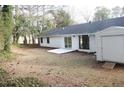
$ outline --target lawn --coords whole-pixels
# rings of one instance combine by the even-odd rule
[[[49,86],[54,86],[52,87],[59,86],[65,86],[63,87],[70,86],[124,86],[124,65],[117,65],[115,69],[111,70],[107,70],[102,68],[103,63],[99,63],[95,61],[95,56],[91,54],[88,54],[80,52],[73,52],[59,55],[59,54],[48,53],[49,48],[15,48],[15,46],[12,50],[13,53],[16,57],[10,61],[0,63],[2,68],[9,74],[11,78],[24,78],[29,77],[36,78],[40,81],[42,81]]]

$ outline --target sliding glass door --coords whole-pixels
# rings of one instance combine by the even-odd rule
[[[64,40],[65,44],[65,48],[72,48],[72,38],[70,37],[65,37]]]
[[[79,37],[79,48],[82,49],[89,49],[89,36],[87,35],[82,35],[80,36]]]

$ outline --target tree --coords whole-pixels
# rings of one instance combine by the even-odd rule
[[[11,43],[10,39],[11,41],[12,30],[13,26],[12,15],[12,6],[8,5],[4,5],[2,8],[2,17],[4,29],[4,51],[10,52],[10,41]]]
[[[58,27],[63,27],[68,25],[72,23],[72,19],[71,19],[70,15],[63,10],[59,11],[65,6],[59,6],[43,5],[40,6],[38,5],[25,6],[27,5],[24,6],[17,6],[13,7],[15,8],[15,14],[16,12],[15,16],[14,14],[15,24],[13,32],[13,36],[14,40],[17,44],[18,40],[18,38],[21,36],[25,37],[24,38],[24,42],[26,45],[27,41],[27,36],[29,39],[29,44],[32,39],[34,45],[35,41],[36,37],[37,38],[39,42],[41,40],[38,38],[41,33],[42,35],[42,32],[47,31],[53,28],[55,28],[55,24]],[[56,21],[53,20],[55,19]],[[56,15],[53,15],[54,14]]]
[[[15,14],[14,18],[15,20],[14,21],[15,25],[14,23],[13,36],[13,42],[14,44],[17,43],[17,38],[18,34],[17,33],[19,26],[17,22],[19,21],[17,21],[18,19],[18,6],[16,4],[15,9]]]
[[[16,4],[15,9],[14,22],[13,35],[13,44],[17,44],[18,43],[18,39],[19,39],[21,33],[21,29],[23,25],[24,21],[23,23],[24,19],[24,17],[21,13],[20,15],[19,9],[19,5],[18,7]]]
[[[55,25],[53,21],[46,17],[45,16],[44,21],[43,30],[42,28],[43,32],[46,31],[51,30],[49,29],[55,28]]]
[[[27,43],[27,36],[31,35],[30,34],[30,30],[29,27],[30,21],[28,20],[27,19],[23,14],[21,21],[21,27],[19,31],[19,35],[24,37],[24,41],[23,41],[26,46]]]
[[[89,22],[90,20],[91,15],[87,14],[83,14],[83,17],[86,22]]]
[[[13,34],[13,43],[16,44],[18,43],[18,40],[20,36],[22,36],[26,39],[24,39],[25,44],[27,44],[27,41],[26,34],[29,32],[28,27],[29,24],[27,23],[29,23],[27,19],[26,18],[25,14],[24,13],[24,6],[17,6],[17,5],[13,8],[15,8],[14,23]]]
[[[5,28],[3,24],[2,11],[2,6],[0,6],[0,51],[3,51],[4,47],[4,40],[5,42],[4,37],[4,32]]]
[[[72,20],[70,14],[69,16],[69,12],[68,14],[65,10],[61,9],[59,9],[55,11],[51,11],[52,14],[54,18],[53,20],[54,20],[56,27],[58,27],[58,28],[67,26],[73,24],[74,21]]]
[[[37,5],[36,11],[37,9],[36,14],[37,12],[37,18],[36,16],[37,20],[37,25],[38,33],[40,34],[36,36],[41,37],[39,35],[42,34],[42,32],[47,31],[50,29],[54,28],[55,26],[55,21],[53,20],[53,16],[51,16],[53,12],[57,10],[58,9],[66,7],[64,6],[59,6],[47,5],[43,5],[39,6]],[[38,44],[40,44],[40,38],[38,38]]]
[[[82,11],[82,16],[83,18],[87,23],[91,21],[92,13],[93,12],[88,10],[88,9],[84,9],[86,10]]]
[[[27,36],[30,37],[31,32],[32,28],[31,30],[32,24],[32,22],[33,18],[31,14],[31,6],[16,6],[14,7],[15,9],[15,16],[14,14],[15,23],[13,33],[13,41],[16,45],[18,42],[18,40],[20,36],[23,36],[24,38],[24,42],[23,40],[24,44],[27,44]],[[28,13],[29,11],[29,15],[27,15]],[[25,10],[26,12],[27,13],[24,12]],[[30,38],[29,41],[30,43]]]
[[[93,21],[99,21],[104,20],[109,18],[110,14],[110,10],[104,7],[96,7],[96,10],[94,16]]]
[[[117,6],[113,8],[112,9],[112,16],[113,18],[118,17],[120,17],[122,12],[122,8],[118,6]]]

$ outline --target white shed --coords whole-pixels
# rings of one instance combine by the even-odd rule
[[[107,61],[119,63],[124,63],[124,27],[120,27],[116,26],[117,27],[110,27],[101,31],[100,31],[96,33],[96,57],[97,61]]]

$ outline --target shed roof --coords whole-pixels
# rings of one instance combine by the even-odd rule
[[[63,27],[65,28],[56,28],[49,31],[43,33],[42,36],[54,36],[58,35],[71,34],[84,34],[88,33],[86,34],[90,33],[94,33],[98,31],[100,31],[106,28],[113,26],[122,26],[123,28],[124,24],[124,17],[117,17],[119,18],[114,18],[101,21],[99,21],[88,23],[79,24]]]
[[[97,35],[104,35],[102,36],[111,35],[124,35],[124,27],[117,26],[114,26],[110,27],[95,33]]]

